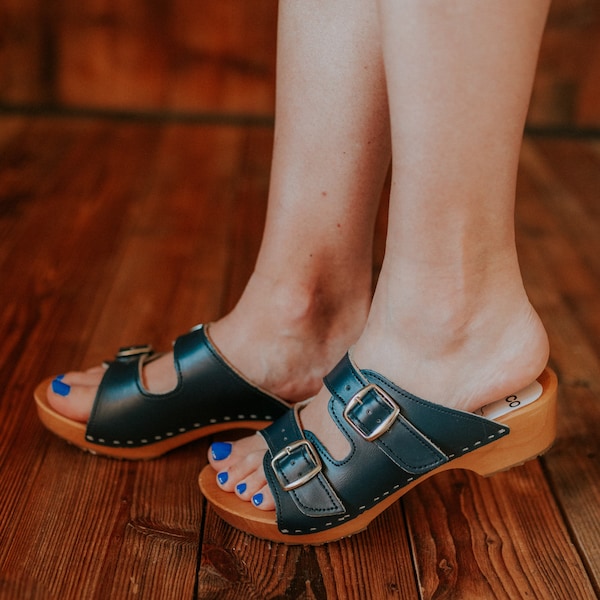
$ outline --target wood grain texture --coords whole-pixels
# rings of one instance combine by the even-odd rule
[[[253,598],[290,599],[328,598],[360,600],[364,598],[402,598],[407,600],[420,597],[415,585],[415,575],[401,507],[400,503],[388,511],[365,532],[352,537],[320,547],[288,546],[266,542],[236,531],[227,526],[209,510],[205,530],[199,581],[199,597],[221,599]]]
[[[487,479],[458,471],[436,477],[422,485],[406,497],[407,517],[413,542],[424,598],[594,598],[594,589],[586,579],[585,570],[573,551],[566,528],[539,465],[535,462]]]

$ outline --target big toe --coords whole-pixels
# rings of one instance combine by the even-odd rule
[[[62,415],[72,420],[84,423],[89,419],[95,396],[104,372],[103,367],[97,367],[85,372],[75,372],[56,377],[47,388],[47,396],[48,402],[53,409]]]

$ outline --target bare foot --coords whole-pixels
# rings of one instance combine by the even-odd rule
[[[363,286],[364,293],[356,295],[352,303],[313,291],[286,290],[280,285],[269,287],[269,282],[257,282],[255,277],[250,283],[240,302],[232,312],[209,327],[211,340],[227,360],[252,383],[287,401],[294,403],[314,395],[320,388],[322,378],[342,356],[346,348],[357,339],[366,319],[370,292],[368,285]],[[53,408],[66,417],[81,422],[87,422],[101,380],[105,371],[104,367],[98,366],[83,372],[70,372],[56,378],[47,390],[48,401]],[[143,368],[142,381],[147,390],[159,394],[172,390],[177,384],[172,352],[150,362]]]
[[[545,331],[537,315],[527,301],[519,309],[506,305],[502,315],[474,318],[472,335],[467,335],[463,325],[460,345],[449,337],[446,345],[438,333],[436,351],[419,349],[419,340],[428,341],[418,336],[395,337],[387,330],[377,328],[376,324],[369,326],[352,351],[353,360],[361,368],[379,372],[408,391],[428,400],[453,408],[473,412],[485,405],[518,391],[533,381],[542,371],[548,359],[548,343]],[[215,470],[218,483],[223,490],[235,493],[243,500],[250,501],[261,510],[274,510],[274,500],[267,485],[262,465],[267,445],[259,434],[232,443],[214,442],[209,452],[209,462]],[[311,431],[323,444],[334,459],[341,460],[348,454],[349,445],[328,415],[327,406],[330,394],[324,387],[309,404],[301,410],[301,420],[305,429]]]

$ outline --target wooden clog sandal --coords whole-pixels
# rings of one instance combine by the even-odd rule
[[[174,341],[173,353],[179,383],[172,391],[164,394],[152,394],[144,389],[141,379],[143,365],[157,356],[148,345],[122,349],[108,367],[97,392],[90,418],[87,424],[70,420],[54,410],[48,402],[46,392],[51,379],[42,382],[34,392],[38,413],[43,424],[52,432],[84,450],[111,457],[127,459],[151,459],[199,438],[221,431],[239,428],[261,429],[289,410],[290,405],[248,382],[218,352],[209,339],[206,327],[199,326]]]
[[[556,375],[547,368],[538,379],[522,391],[485,407],[482,412],[484,416],[451,409],[426,401],[406,392],[376,372],[357,369],[347,355],[324,381],[332,394],[328,407],[330,416],[349,441],[352,450],[342,461],[334,460],[313,433],[303,430],[298,407],[292,410],[261,432],[269,447],[263,463],[268,483],[275,499],[276,511],[260,511],[250,503],[220,489],[216,483],[214,470],[208,465],[200,474],[200,488],[218,515],[234,527],[257,537],[281,543],[318,545],[352,535],[366,528],[373,519],[418,483],[439,472],[454,468],[469,469],[486,476],[522,463],[543,453],[553,442],[556,429]]]

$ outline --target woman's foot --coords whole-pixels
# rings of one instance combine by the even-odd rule
[[[508,297],[498,298],[499,302],[485,310],[471,311],[468,319],[455,319],[456,328],[451,325],[446,314],[438,327],[422,328],[423,320],[404,321],[404,334],[393,335],[397,315],[389,315],[384,319],[370,318],[368,326],[353,350],[352,357],[359,368],[377,371],[407,390],[425,399],[453,408],[473,412],[489,403],[518,391],[533,381],[545,367],[548,357],[548,343],[545,331],[537,315],[522,294],[518,302],[511,302]],[[266,444],[259,434],[232,443],[216,442],[209,452],[209,459],[221,488],[251,502],[260,510],[274,510],[274,504],[262,467]],[[348,455],[348,443],[328,416],[327,405],[330,395],[327,389],[323,388],[300,413],[304,428],[312,431],[327,448],[332,457],[339,460]]]
[[[219,350],[236,369],[255,385],[283,399],[293,403],[314,395],[320,387],[322,378],[342,356],[346,348],[357,339],[365,322],[370,294],[368,280],[361,288],[363,292],[356,295],[352,302],[337,297],[339,292],[331,293],[325,285],[314,289],[288,289],[285,285],[254,274],[242,298],[234,310],[224,318],[210,325],[210,337]],[[98,387],[105,371],[104,367],[98,366],[82,372],[70,372],[55,379],[47,390],[48,401],[53,409],[70,419],[84,423],[88,420]],[[144,366],[142,376],[143,384],[149,391],[160,394],[171,390],[178,384],[173,362],[173,356],[170,352]]]

